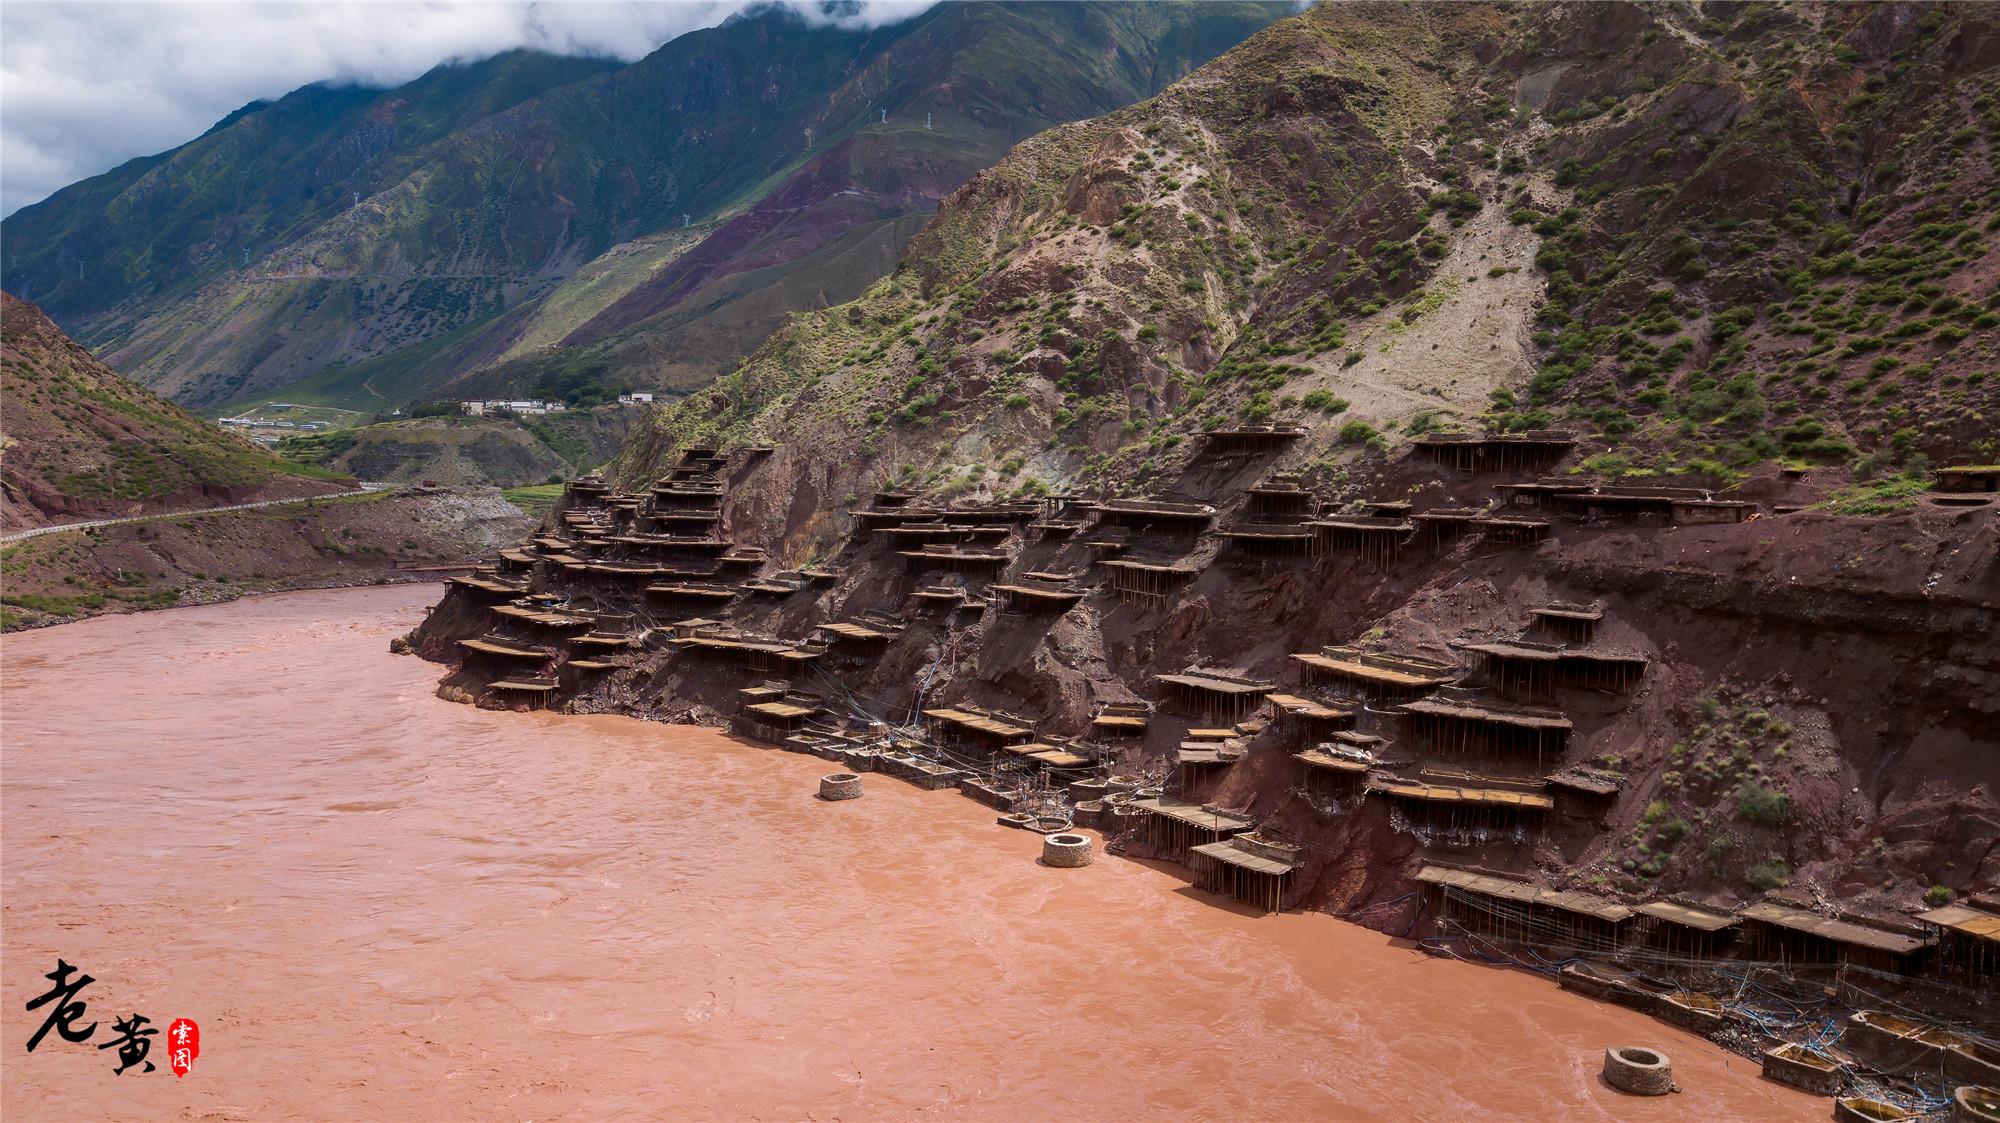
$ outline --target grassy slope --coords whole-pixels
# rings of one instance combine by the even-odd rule
[[[430,481],[450,485],[487,485],[505,487],[536,483],[599,465],[612,456],[639,411],[630,407],[609,406],[554,415],[513,419],[486,417],[437,417],[402,419],[286,439],[280,447],[297,460],[373,481],[408,483]]]
[[[135,371],[194,403],[251,396],[338,362],[369,359],[466,325],[522,299],[609,247],[689,211],[709,215],[742,187],[796,161],[801,120],[832,112],[860,116],[859,93],[830,108],[825,95],[858,60],[869,58],[905,31],[841,32],[769,13],[680,38],[639,63],[562,85],[398,152],[383,176],[356,184],[364,203],[329,214],[277,245],[253,249],[250,270],[219,275],[199,293],[179,293],[171,304],[136,307],[129,321],[100,300],[71,314],[112,356],[131,355]],[[398,144],[400,140],[348,115],[329,142]],[[220,209],[198,218],[211,230],[228,219]],[[224,131],[235,134],[261,121],[255,112]],[[696,137],[684,127],[690,119],[707,123]],[[388,103],[413,92],[394,91],[379,96]],[[68,206],[61,193],[45,207]]]
[[[1232,420],[1295,420],[1313,427],[1295,459],[1338,476],[1380,461],[1397,434],[1440,424],[1579,427],[1598,471],[1648,469],[1726,478],[1770,457],[1798,457],[1870,471],[1918,456],[1986,458],[1996,394],[1992,256],[1996,99],[1990,12],[1956,7],[1898,23],[1887,8],[1810,8],[1802,20],[1687,25],[1675,12],[1620,7],[1609,21],[1568,6],[1507,9],[1462,5],[1418,11],[1324,6],[1268,31],[1148,104],[1035,138],[953,197],[911,248],[908,265],[852,305],[798,318],[716,388],[662,412],[622,458],[627,480],[645,480],[678,443],[748,438],[847,451],[835,475],[858,484],[906,473],[939,486],[1009,490],[1029,480],[1139,490],[1173,474],[1202,430]],[[1852,89],[1855,95],[1809,103],[1800,90]],[[1849,191],[1855,165],[1872,165],[1869,192]],[[1491,353],[1508,362],[1465,367],[1466,356]]]
[[[273,103],[252,103],[179,149],[129,163],[64,190],[7,218],[10,285],[67,322],[81,322],[137,299],[185,296],[240,267],[245,249],[257,261],[352,207],[352,192],[371,195],[403,179],[435,141],[550,89],[602,73],[615,63],[516,51],[470,65],[445,65],[394,91],[308,85]],[[116,317],[90,336],[94,346],[112,341],[121,331]]]
[[[121,513],[127,505],[173,497],[195,504],[245,498],[251,492],[286,480],[335,481],[339,474],[279,459],[129,382],[66,337],[32,305],[1,293],[0,373],[4,373],[4,479],[11,496],[45,513]]]
[[[248,111],[144,175],[137,170],[60,195],[8,222],[9,244],[24,246],[19,276],[62,302],[66,320],[155,387],[198,406],[282,396],[281,388],[327,367],[383,360],[396,371],[429,367],[428,385],[508,350],[487,348],[475,327],[548,292],[565,275],[633,236],[737,209],[784,182],[807,161],[866,128],[881,106],[907,121],[923,102],[952,133],[958,162],[945,188],[1046,123],[1119,105],[1231,42],[1281,9],[1263,6],[944,5],[910,22],[866,33],[811,27],[771,12],[680,38],[632,67],[550,84],[516,102],[486,92],[480,81],[517,91],[487,64],[444,72],[405,89],[340,100],[318,90]],[[144,209],[170,175],[222,185],[168,216]],[[316,184],[310,204],[259,195],[270,182]],[[318,400],[358,404],[359,380],[337,379],[343,386],[310,388]],[[291,174],[314,159],[346,173],[323,187],[324,175]],[[62,255],[82,253],[89,290],[67,285],[77,263]],[[407,381],[385,369],[361,372],[380,387]],[[409,350],[457,331],[453,349]],[[917,211],[940,189],[916,184]],[[738,353],[755,343],[755,334],[733,340]]]
[[[410,572],[399,566],[463,562],[515,539],[532,524],[493,492],[414,493],[382,491],[251,510],[212,513],[184,519],[142,522],[41,536],[0,549],[0,632],[98,615],[218,601],[284,589],[437,579],[435,572]]]

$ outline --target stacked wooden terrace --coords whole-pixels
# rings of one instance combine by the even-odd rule
[[[1800,902],[1768,898],[1736,912],[1745,923],[1744,939],[1752,955],[1760,960],[1812,964],[1847,964],[1889,973],[1913,974],[1937,939],[1914,926],[1885,923],[1874,918],[1825,916]]]
[[[1489,515],[1487,509],[1468,507],[1439,507],[1413,513],[1410,518],[1415,527],[1418,541],[1431,548],[1439,548],[1455,541],[1475,528],[1479,520]]]
[[[1394,802],[1408,819],[1430,830],[1448,832],[1503,831],[1529,825],[1522,820],[1538,817],[1554,808],[1554,799],[1524,786],[1484,777],[1463,777],[1466,782],[1448,783],[1441,777],[1411,779],[1375,773],[1367,777],[1368,793]]]
[[[824,645],[810,642],[785,640],[770,635],[743,631],[723,623],[689,629],[686,634],[677,634],[666,642],[670,649],[691,655],[719,660],[745,671],[768,672],[775,671],[800,672],[825,656],[828,651]]]
[[[1300,780],[1307,791],[1330,796],[1350,796],[1365,789],[1372,771],[1378,766],[1380,751],[1386,743],[1382,737],[1345,730],[1292,755],[1303,767]]]
[[[1313,530],[1313,552],[1322,555],[1345,555],[1358,558],[1378,568],[1386,569],[1395,562],[1405,544],[1414,537],[1415,525],[1405,514],[1356,514],[1338,513],[1321,515],[1305,524]]]
[[[1547,519],[1487,514],[1471,520],[1468,527],[1478,534],[1483,545],[1504,548],[1536,545],[1547,540],[1551,532],[1551,525]]]
[[[782,598],[790,596],[806,588],[809,583],[800,575],[794,572],[754,577],[738,586],[739,591],[748,595]]]
[[[1918,915],[1917,919],[1930,926],[1936,949],[1934,965],[1939,972],[1972,985],[1991,986],[2000,981],[2000,899],[1975,894],[1966,900],[1931,909]]]
[[[925,709],[923,713],[932,739],[945,746],[988,755],[1004,750],[1007,746],[1025,744],[1035,741],[1037,719],[963,703],[955,706]]]
[[[1313,740],[1331,733],[1352,729],[1357,721],[1353,710],[1309,695],[1284,692],[1273,692],[1267,696],[1275,714],[1277,727],[1289,731],[1295,731],[1306,739]]]
[[[1649,661],[1636,654],[1558,643],[1544,643],[1521,638],[1464,644],[1461,649],[1475,655],[1493,689],[1502,696],[1521,701],[1545,701],[1553,699],[1558,687],[1597,690],[1618,693],[1631,689],[1643,675]]]
[[[1419,436],[1413,445],[1417,454],[1466,472],[1511,471],[1547,467],[1562,459],[1575,447],[1576,440],[1574,432],[1558,430],[1534,430],[1529,432],[1500,434],[1430,433]]]
[[[1241,720],[1263,707],[1266,696],[1274,691],[1276,684],[1210,671],[1191,669],[1184,673],[1156,675],[1155,682],[1160,687],[1163,704],[1188,715],[1233,721]]]
[[[1574,724],[1561,710],[1500,704],[1473,696],[1447,696],[1435,694],[1402,703],[1399,709],[1405,730],[1419,746],[1440,755],[1506,757],[1543,763],[1563,756]]]
[[[1529,608],[1530,628],[1567,643],[1588,644],[1594,639],[1597,627],[1604,617],[1603,605],[1562,602],[1550,602]]]
[[[1149,703],[1137,702],[1133,703],[1104,703],[1099,706],[1091,721],[1092,731],[1100,736],[1116,738],[1140,737],[1144,735],[1151,719],[1152,707]]]
[[[982,549],[958,545],[942,545],[935,543],[927,543],[918,549],[897,551],[913,572],[940,570],[975,574],[992,575],[1005,568],[1013,560],[1013,555],[1005,550]]]
[[[1822,967],[1855,966],[1886,974],[1916,974],[1939,944],[1921,923],[1874,917],[1828,915],[1779,894],[1734,910],[1677,899],[1649,901],[1630,905],[1594,894],[1552,889],[1521,875],[1430,864],[1416,876],[1426,895],[1426,910],[1439,934],[1471,936],[1538,949],[1544,956],[1636,954],[1641,960],[1664,953],[1694,959],[1713,959],[1739,951],[1760,962]]]
[[[1244,815],[1217,807],[1161,797],[1133,801],[1132,807],[1146,815],[1143,826],[1147,840],[1155,850],[1168,860],[1186,864],[1194,848],[1220,842],[1253,828],[1254,822]]]
[[[1029,574],[1013,582],[997,583],[990,587],[1002,612],[1020,614],[1062,614],[1081,602],[1087,591],[1066,578],[1050,579]]]
[[[1315,553],[1315,529],[1310,525],[1295,523],[1263,522],[1240,522],[1222,528],[1218,533],[1229,547],[1245,554],[1282,557],[1309,557]]]
[[[1096,750],[1088,744],[1064,737],[1048,736],[1036,740],[1003,744],[998,747],[995,759],[1025,767],[1065,783],[1095,773]]]
[[[739,734],[770,744],[780,744],[805,729],[810,721],[823,713],[825,700],[822,694],[797,689],[788,681],[767,680],[738,691],[739,707],[731,728]]]
[[[1502,941],[1562,949],[1570,953],[1611,951],[1624,941],[1635,912],[1627,905],[1593,894],[1545,888],[1513,876],[1434,865],[1421,869],[1416,879],[1424,892],[1427,911],[1443,926]]]
[[[1633,909],[1640,917],[1639,936],[1647,945],[1667,954],[1680,957],[1715,958],[1729,949],[1739,933],[1742,919],[1728,911],[1689,901],[1670,899],[1638,904]]]
[[[1217,508],[1205,503],[1157,498],[1105,500],[1097,505],[1099,524],[1104,527],[1120,527],[1155,530],[1184,534],[1198,534],[1215,520]]]
[[[518,596],[528,591],[528,586],[524,583],[505,579],[493,572],[481,570],[469,575],[454,575],[446,579],[447,584],[472,591],[488,598],[509,598]]]
[[[870,610],[851,620],[824,622],[814,625],[815,631],[831,652],[848,664],[873,660],[908,625],[902,618]]]
[[[1302,847],[1256,831],[1234,834],[1223,840],[1191,847],[1188,852],[1190,866],[1195,872],[1202,888],[1269,911],[1281,911],[1301,861]]]
[[[1605,484],[1599,481],[1547,477],[1537,481],[1494,485],[1507,507],[1550,510],[1568,519],[1585,522],[1647,522],[1663,524],[1693,524],[1742,521],[1756,510],[1753,502],[1716,498],[1710,490],[1693,488]]]
[[[1248,520],[1278,523],[1300,522],[1311,516],[1317,510],[1318,500],[1314,493],[1303,488],[1298,474],[1275,473],[1260,483],[1245,489],[1245,516]]]
[[[1622,789],[1622,776],[1610,771],[1585,765],[1572,765],[1549,774],[1546,779],[1549,788],[1558,798],[1558,809],[1571,817],[1602,820],[1613,808]]]
[[[598,504],[611,492],[611,487],[601,474],[593,472],[568,481],[564,492],[573,505],[586,506]]]
[[[1291,658],[1300,665],[1307,682],[1326,682],[1368,701],[1394,701],[1419,697],[1455,680],[1459,671],[1454,665],[1411,654],[1371,651],[1351,646],[1329,646],[1316,653],[1295,653]]]
[[[1225,728],[1205,729],[1190,729],[1177,750],[1175,760],[1178,776],[1178,790],[1184,794],[1191,792],[1199,784],[1242,759],[1248,750],[1241,733],[1241,726]]]
[[[1247,424],[1213,430],[1205,434],[1205,451],[1212,454],[1254,454],[1281,450],[1305,436],[1306,428],[1295,424]]]
[[[1160,563],[1121,558],[1099,560],[1096,564],[1106,572],[1112,591],[1122,602],[1157,606],[1171,599],[1195,577],[1198,571],[1194,566],[1180,562]]]
[[[961,585],[944,582],[917,585],[910,595],[916,609],[921,610],[927,609],[951,615],[984,611],[989,605],[988,599]]]

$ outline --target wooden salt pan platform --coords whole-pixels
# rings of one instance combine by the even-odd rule
[[[1128,806],[1145,815],[1148,840],[1169,860],[1185,863],[1191,850],[1195,847],[1218,842],[1253,828],[1253,821],[1243,816],[1208,806],[1159,797],[1132,801]]]
[[[1563,458],[1576,444],[1574,433],[1558,430],[1535,430],[1517,434],[1497,434],[1431,433],[1420,436],[1413,444],[1419,454],[1466,472],[1515,470],[1548,466]]]
[[[496,657],[526,659],[539,661],[551,658],[555,654],[551,649],[526,645],[493,636],[487,636],[479,638],[459,640],[458,645],[466,650]]]
[[[1247,716],[1263,705],[1264,698],[1275,689],[1274,684],[1196,671],[1186,673],[1157,675],[1154,681],[1164,688],[1164,699],[1175,707],[1198,716],[1219,716],[1234,721]]]
[[[1842,963],[1905,974],[1915,969],[1917,957],[1933,944],[1928,938],[1830,917],[1778,901],[1766,900],[1738,910],[1737,915],[1749,923],[1745,934],[1758,958],[1806,962]]]
[[[1200,876],[1199,883],[1203,889],[1272,911],[1280,911],[1293,875],[1299,864],[1303,848],[1252,832],[1213,843],[1192,847],[1189,852],[1189,865]]]
[[[1072,587],[1047,587],[1017,583],[992,585],[990,591],[998,596],[1002,611],[1018,613],[1045,612],[1065,612],[1079,603],[1085,594],[1084,590]]]
[[[1295,653],[1290,658],[1304,666],[1308,679],[1326,679],[1357,688],[1370,699],[1393,699],[1418,697],[1452,681],[1456,676],[1456,669],[1447,664],[1417,656],[1365,651],[1350,647],[1328,647],[1317,653]]]
[[[1423,886],[1429,913],[1439,918],[1447,931],[1457,929],[1504,940],[1516,940],[1543,945],[1554,942],[1569,948],[1607,950],[1617,946],[1634,911],[1621,904],[1595,895],[1544,888],[1528,882],[1440,866],[1426,866],[1415,878]]]
[[[1504,708],[1469,702],[1420,699],[1404,703],[1399,708],[1407,728],[1425,739],[1433,751],[1449,753],[1478,753],[1485,752],[1532,753],[1538,761],[1562,754],[1574,724],[1560,711]]]

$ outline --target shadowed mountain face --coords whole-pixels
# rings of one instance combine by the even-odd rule
[[[1025,136],[1146,97],[1287,10],[1272,4],[945,4],[905,23],[865,32],[813,26],[773,10],[681,37],[631,66],[516,52],[468,66],[443,67],[395,91],[313,87],[238,112],[192,143],[73,186],[5,222],[10,282],[141,382],[197,407],[257,396],[311,379],[295,396],[371,409],[424,396],[452,376],[513,360],[518,384],[672,352],[682,358],[645,382],[698,385],[728,366],[792,309],[850,298],[894,265],[902,242],[941,197]]]

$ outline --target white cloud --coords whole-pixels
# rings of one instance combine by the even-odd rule
[[[642,3],[625,0],[435,0],[259,2],[6,2],[0,4],[0,215],[39,200],[61,187],[139,156],[164,151],[197,136],[229,112],[253,100],[274,98],[316,80],[390,87],[411,80],[441,62],[479,59],[516,46],[635,60],[682,33],[717,23],[752,4],[745,0],[688,0]],[[784,0],[811,21],[873,27],[910,17],[936,0]]]

